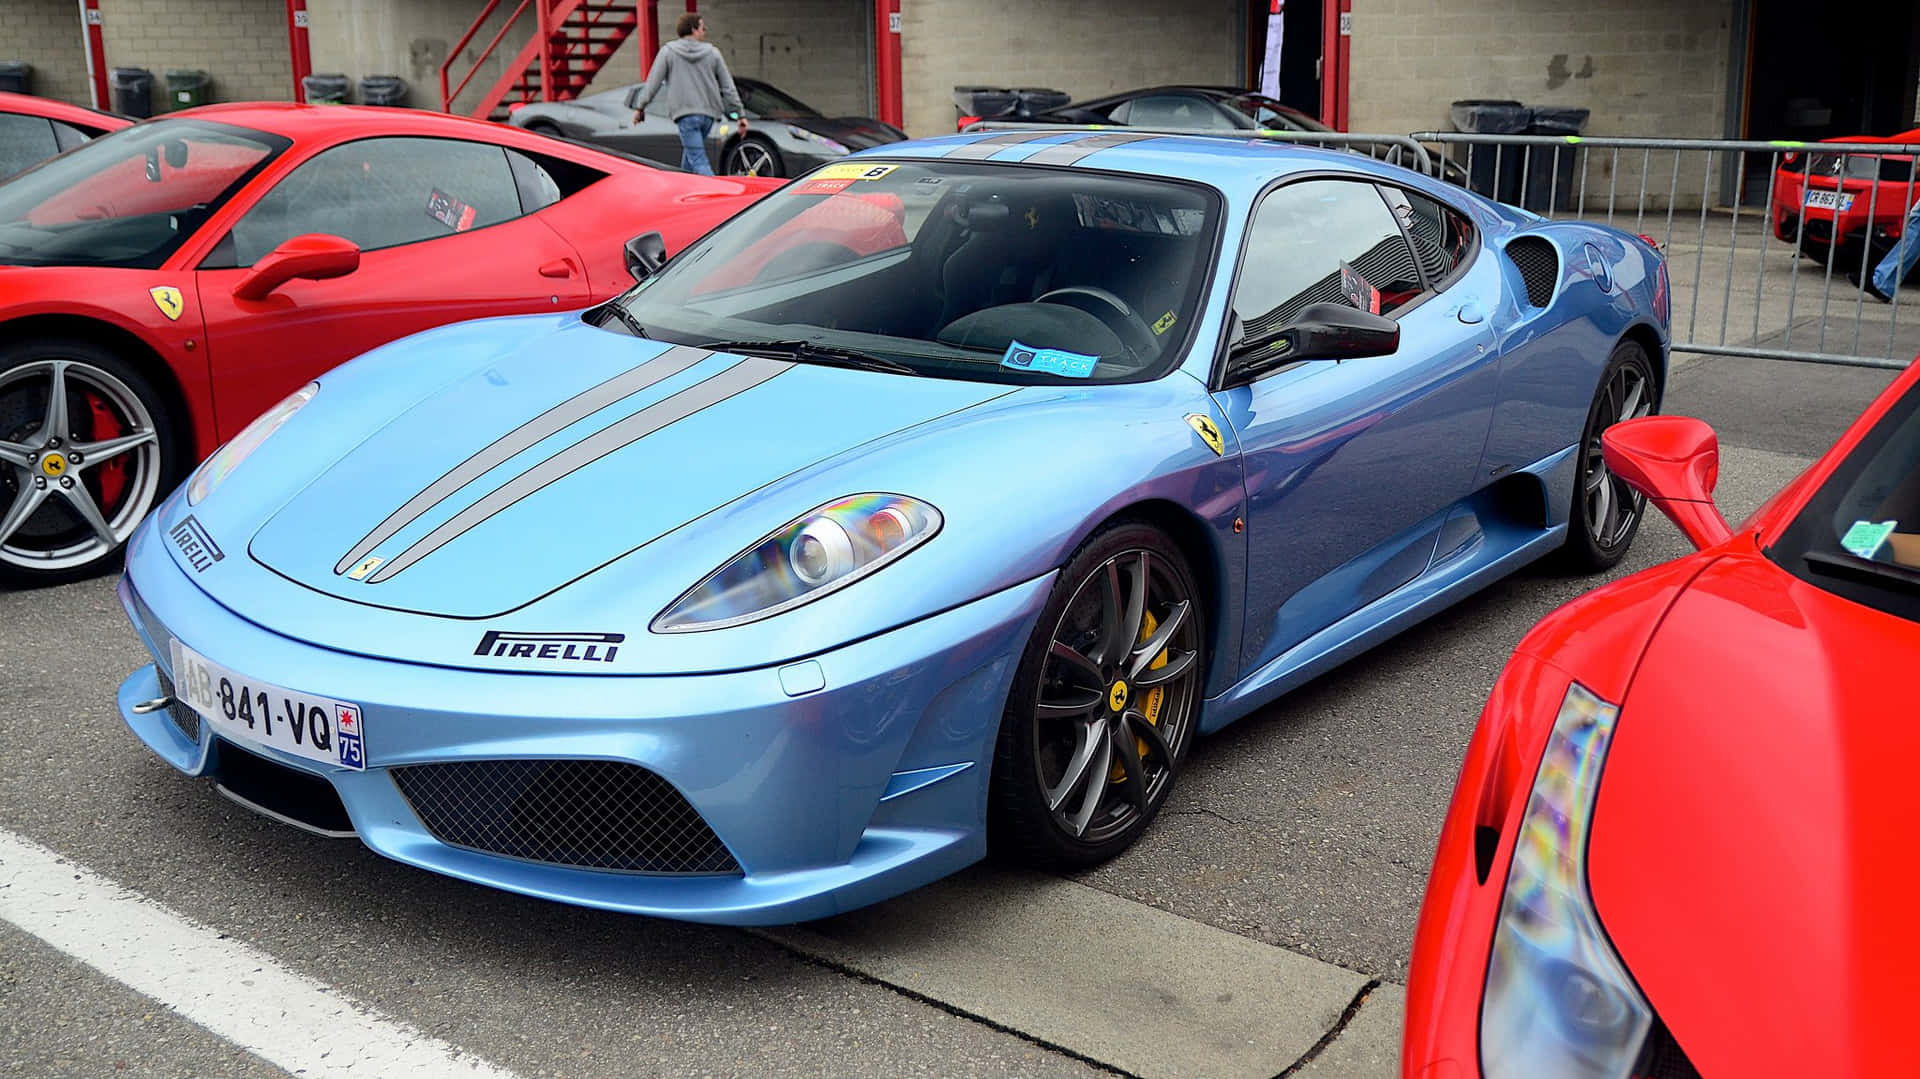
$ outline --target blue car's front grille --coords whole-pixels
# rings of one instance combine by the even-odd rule
[[[657,774],[636,765],[597,760],[500,760],[404,766],[391,770],[396,783],[426,828],[441,842],[490,854],[571,867],[655,874],[738,875],[741,867],[687,799]]]

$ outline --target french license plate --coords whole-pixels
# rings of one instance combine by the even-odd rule
[[[352,703],[301,693],[244,675],[215,663],[176,640],[170,642],[175,696],[202,716],[218,734],[233,740],[271,748],[331,766],[365,770],[362,709]]]
[[[1806,208],[1829,209],[1837,209],[1842,212],[1849,210],[1855,197],[1851,194],[1844,194],[1829,190],[1810,190],[1806,192],[1804,204]]]

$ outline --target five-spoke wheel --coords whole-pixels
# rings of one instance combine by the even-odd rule
[[[162,401],[139,371],[90,341],[35,341],[0,351],[0,580],[22,585],[64,581],[95,571],[116,554],[139,523],[173,484]]]
[[[1205,633],[1198,595],[1182,553],[1163,533],[1146,524],[1126,523],[1095,536],[1069,563],[1047,604],[1017,675],[1003,722],[993,778],[992,836],[997,848],[1027,862],[1060,869],[1088,865],[1112,857],[1138,837],[1165,799],[1193,737],[1205,668]]]
[[[742,139],[727,150],[723,157],[722,170],[724,174],[763,177],[780,177],[784,175],[779,153],[769,144],[757,138],[749,137]]]

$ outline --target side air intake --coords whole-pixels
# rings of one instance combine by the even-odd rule
[[[1505,249],[1508,257],[1521,272],[1529,305],[1544,309],[1551,302],[1560,274],[1558,252],[1548,240],[1534,236],[1522,236],[1509,243]]]

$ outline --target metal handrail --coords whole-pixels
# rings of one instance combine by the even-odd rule
[[[1606,149],[1709,150],[1720,152],[1791,153],[1797,151],[1815,153],[1858,153],[1884,155],[1920,154],[1920,143],[1872,142],[1809,142],[1790,140],[1729,140],[1569,135],[1531,135],[1423,131],[1411,133],[1407,138],[1421,142],[1491,145],[1540,146],[1555,144]]]
[[[1251,140],[1319,144],[1343,147],[1357,145],[1378,145],[1392,148],[1396,155],[1389,163],[1399,165],[1398,154],[1403,151],[1410,153],[1418,164],[1417,171],[1433,176],[1432,154],[1418,141],[1418,136],[1340,132],[1302,132],[1265,129],[1211,130],[1122,125],[1078,124],[1058,124],[1039,122],[983,120],[967,126],[965,133],[992,131],[1040,131],[1159,134],[1220,139],[1243,142]]]

